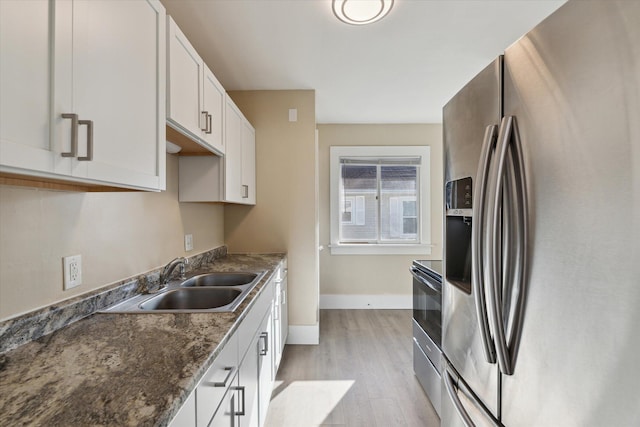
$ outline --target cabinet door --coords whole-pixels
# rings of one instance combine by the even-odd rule
[[[242,124],[242,160],[241,164],[242,186],[242,201],[243,203],[255,205],[256,201],[256,157],[255,130],[245,118]]]
[[[259,427],[258,402],[259,354],[261,344],[260,341],[260,330],[257,330],[249,346],[249,348],[241,364],[239,371],[239,385],[243,390],[240,398],[244,400],[239,403],[241,409],[244,409],[244,413],[238,417],[239,426],[244,427]]]
[[[236,392],[235,387],[230,387],[224,397],[214,416],[208,424],[203,424],[204,426],[213,427],[233,427],[237,424],[235,421],[238,395]]]
[[[202,78],[205,65],[199,55],[173,20],[169,16],[168,20],[168,69],[167,120],[171,126],[197,140],[201,137],[206,125],[202,107],[204,102],[201,98],[203,82]]]
[[[52,26],[53,3],[47,0],[0,0],[0,169],[11,172],[25,172],[22,170],[50,173],[60,172],[69,174],[71,160],[60,156],[61,147],[52,144],[50,131],[51,103],[52,89],[50,85],[50,72],[53,61],[53,52],[50,48],[50,33]]]
[[[280,344],[280,352],[283,352],[286,342],[288,335],[288,291],[287,272],[285,267],[283,275],[284,274],[281,285],[281,291],[280,298],[281,306],[280,315],[281,313],[280,322],[281,337]]]
[[[224,119],[225,91],[223,86],[219,82],[211,70],[205,64],[204,68],[203,87],[203,116],[206,120],[203,135],[205,142],[221,154],[225,152],[223,131]]]
[[[242,138],[243,118],[242,114],[230,98],[227,95],[225,110],[225,139],[226,143],[225,152],[225,169],[224,173],[225,179],[225,200],[230,202],[243,203],[242,192]]]
[[[273,336],[273,324],[272,313],[270,310],[262,324],[261,329],[258,353],[259,354],[258,369],[259,378],[258,380],[259,426],[262,427],[264,425],[273,387],[273,351],[274,347]]]
[[[179,411],[172,420],[169,425],[169,427],[196,427],[196,393],[191,393],[191,394],[180,409]]]
[[[281,323],[281,290],[282,280],[277,278],[275,282],[274,295],[272,333],[273,336],[272,341],[273,345],[272,352],[272,380],[275,380],[275,376],[282,356],[281,347],[282,338]]]
[[[74,162],[73,175],[103,182],[152,189],[164,189],[165,157],[164,149],[165,133],[165,30],[165,10],[157,0],[117,2],[106,0],[91,1],[75,1],[73,5],[73,47],[71,60],[73,65],[73,110],[81,119],[93,121],[93,128],[81,126],[79,136],[79,157],[86,156],[93,146],[93,160]]]

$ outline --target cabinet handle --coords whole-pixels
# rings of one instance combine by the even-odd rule
[[[201,114],[201,116],[204,115],[204,120],[205,126],[203,129],[202,127],[200,128],[201,130],[206,132],[207,130],[207,121],[208,111],[202,111]],[[202,121],[201,122],[202,124]]]
[[[240,416],[245,416],[246,414],[245,409],[245,387],[243,386],[236,386],[238,387],[233,387],[234,390],[239,391],[241,392],[242,396],[241,403],[242,401],[242,409],[241,411],[237,411],[233,414]]]
[[[286,295],[286,291],[283,289],[281,292],[281,305],[286,305],[287,303]]]
[[[206,129],[205,133],[210,134],[212,133],[212,116],[211,114],[207,114],[207,118]]]
[[[230,422],[230,427],[235,427],[236,417],[237,414],[235,410],[235,395],[232,395],[230,401],[230,418],[231,424]]]
[[[249,189],[248,185],[242,185],[242,198],[248,198],[248,193]]]
[[[236,369],[235,367],[225,367],[224,370],[228,372],[226,376],[222,382],[214,382],[213,385],[215,387],[222,387],[226,388],[227,387],[227,383],[231,377],[232,378],[234,376]]]
[[[264,345],[263,349],[261,351],[260,349],[259,355],[262,356],[266,356],[268,353],[268,332],[262,332],[260,335],[260,339],[263,339]]]
[[[78,143],[78,115],[71,113],[63,113],[62,116],[63,119],[71,119],[71,148],[69,152],[61,152],[62,157],[76,157],[77,153]]]
[[[79,125],[87,125],[87,149],[86,156],[76,158],[80,161],[91,161],[93,158],[93,120],[78,120]]]

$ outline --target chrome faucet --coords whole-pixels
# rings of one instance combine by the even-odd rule
[[[169,262],[164,268],[160,276],[160,286],[161,288],[165,287],[171,274],[176,267],[179,266],[179,278],[184,280],[186,277],[185,273],[186,271],[186,265],[188,265],[188,260],[184,257],[178,257]]]

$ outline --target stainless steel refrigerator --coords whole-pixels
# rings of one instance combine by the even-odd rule
[[[445,195],[445,250],[443,300],[443,371],[442,426],[501,425],[509,427],[640,426],[640,1],[604,1],[570,0],[483,70],[444,107]]]

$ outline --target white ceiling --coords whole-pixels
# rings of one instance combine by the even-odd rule
[[[471,78],[506,48],[562,4],[563,0],[396,0],[390,15],[380,22],[365,26],[354,26],[341,23],[331,14],[331,0],[162,0],[165,7],[227,90],[316,89],[316,117],[318,123],[440,123],[442,106]]]

